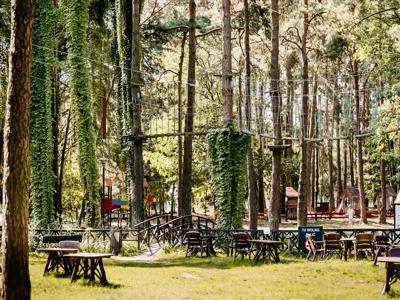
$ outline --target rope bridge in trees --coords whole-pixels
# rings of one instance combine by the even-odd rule
[[[304,80],[280,80],[280,91],[281,105],[280,110],[283,140],[296,142],[301,139],[301,128],[304,128],[305,135],[304,140],[312,142],[321,142],[325,140],[334,140],[370,137],[378,131],[382,134],[396,133],[400,131],[400,121],[396,121],[398,126],[386,131],[382,129],[380,107],[384,100],[400,95],[400,86],[395,84],[378,85],[378,78],[360,87],[360,106],[362,117],[362,131],[357,133],[354,129],[356,113],[351,75],[342,75],[329,79],[309,79],[309,87],[316,86],[307,96],[309,104],[308,121],[304,122],[301,108],[303,96],[300,91]],[[143,88],[141,107],[142,111],[143,131],[140,136],[129,134],[124,136],[123,140],[133,140],[137,138],[143,138],[147,139],[156,138],[184,136],[190,135],[197,136],[205,135],[212,129],[221,128],[223,124],[223,106],[220,75],[207,73],[200,75],[200,84],[196,82],[196,98],[193,117],[194,121],[194,129],[190,133],[179,129],[179,122],[184,126],[187,118],[186,107],[179,108],[176,100],[177,86],[180,82],[164,83],[153,83]],[[274,140],[273,127],[277,124],[273,124],[270,90],[266,88],[269,84],[260,80],[252,80],[251,85],[251,92],[252,100],[250,105],[245,103],[244,84],[244,78],[234,73],[233,87],[234,101],[234,126],[244,132],[268,140]],[[390,82],[400,82],[400,73],[396,70],[380,70],[380,80],[390,76]],[[329,86],[328,80],[336,80],[335,87]],[[340,126],[334,126],[336,121]],[[359,74],[362,79],[364,74]]]

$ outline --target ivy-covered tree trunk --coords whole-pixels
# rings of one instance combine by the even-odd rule
[[[82,205],[85,209],[83,212],[83,220],[88,216],[87,224],[92,227],[96,226],[99,222],[100,213],[99,215],[98,174],[96,161],[95,146],[95,140],[92,113],[92,104],[89,95],[89,76],[86,62],[87,60],[87,45],[86,41],[88,22],[88,0],[70,0],[62,2],[65,7],[68,56],[71,80],[70,86],[73,111],[76,130],[76,136],[78,147],[78,159],[83,186],[84,200],[86,203]]]
[[[189,32],[188,41],[189,45],[187,93],[187,104],[185,123],[185,132],[189,133],[193,131],[195,97],[196,87],[195,89],[196,79],[196,6],[195,0],[189,0]],[[181,215],[190,215],[192,208],[192,172],[193,148],[192,142],[193,136],[190,134],[184,136],[184,149],[183,172],[183,179],[182,208]]]
[[[218,130],[214,130],[208,133],[209,154],[211,159],[211,172],[212,178],[215,188],[215,205],[217,216],[216,220],[218,227],[228,229],[236,229],[242,226],[245,191],[246,171],[246,156],[250,140],[250,136],[241,133],[235,132],[228,126]]]
[[[208,137],[209,153],[211,160],[211,173],[216,192],[215,197],[215,205],[217,217],[217,225],[221,228],[241,228],[243,219],[243,210],[245,193],[246,165],[246,154],[248,150],[249,140],[249,136],[233,131],[233,105],[232,72],[231,35],[230,0],[222,0],[223,14],[223,27],[222,38],[223,46],[222,69],[223,118],[224,122],[223,128],[209,132]]]
[[[16,299],[21,300],[30,299],[31,287],[29,276],[28,218],[29,178],[28,168],[30,87],[30,81],[32,57],[32,32],[34,16],[34,0],[11,0],[11,34],[9,52],[9,71],[4,132],[4,144],[3,193],[4,199],[2,233],[2,271],[0,291],[2,299]]]
[[[29,161],[30,165],[30,202],[32,209],[32,215],[35,226],[39,228],[50,228],[54,223],[54,205],[53,201],[54,187],[54,175],[52,166],[53,158],[52,108],[52,67],[54,64],[53,41],[52,35],[54,26],[54,8],[52,0],[36,1],[35,8],[35,17],[33,31],[33,43],[40,47],[34,47],[32,52],[33,56],[31,88],[30,119],[30,146],[29,151],[30,157]]]
[[[139,137],[142,133],[141,124],[141,92],[140,87],[142,79],[141,72],[141,50],[140,17],[142,0],[134,0],[132,3],[133,7],[132,38],[132,50],[131,57],[132,55],[131,91],[133,110],[133,132],[135,136],[134,145],[134,168],[135,172],[134,200],[133,214],[132,219],[135,224],[144,220],[144,207],[143,203],[144,199],[143,180],[144,180],[143,161],[143,138]]]
[[[249,9],[249,5],[248,0],[244,0],[244,35],[245,57],[245,90],[246,124],[247,130],[250,131],[251,123],[251,86],[250,88],[251,80],[251,71],[250,48],[250,41],[249,22],[250,18]],[[258,218],[257,209],[258,204],[257,201],[257,191],[256,193],[257,186],[254,167],[253,156],[253,146],[251,140],[248,148],[247,159],[248,190],[249,216],[249,229],[257,229],[257,216]]]

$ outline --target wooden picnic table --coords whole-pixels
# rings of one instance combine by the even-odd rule
[[[75,253],[73,254],[68,254],[64,256],[74,260],[75,260],[75,264],[71,279],[71,283],[81,278],[88,279],[90,284],[94,284],[97,277],[102,285],[108,285],[108,280],[107,282],[105,270],[103,264],[103,258],[110,258],[113,254],[93,253]]]
[[[65,276],[69,276],[72,272],[73,267],[71,262],[66,255],[69,254],[78,252],[78,249],[70,248],[40,248],[36,250],[39,252],[43,252],[48,254],[48,256],[44,271],[44,275],[52,271],[62,269]]]
[[[354,243],[355,240],[356,242],[356,238],[351,237],[349,238],[341,238],[340,241],[343,245],[343,251],[342,257],[346,262],[350,253]]]
[[[377,245],[375,250],[374,251],[374,261],[373,266],[376,266],[378,257],[380,257],[382,253],[384,253],[386,257],[387,255],[388,257],[388,253],[389,249],[393,246],[389,245]]]
[[[384,263],[386,263],[386,275],[385,282],[384,286],[382,290],[382,294],[384,294],[390,291],[391,286],[396,280],[400,278],[400,257],[386,256],[384,257],[378,257],[377,260],[379,264],[379,262]]]
[[[249,240],[249,242],[256,246],[255,251],[254,260],[256,261],[260,259],[262,257],[264,261],[265,262],[269,261],[272,258],[277,264],[280,260],[278,247],[283,244],[283,242],[274,240],[265,240],[262,239],[258,240]]]

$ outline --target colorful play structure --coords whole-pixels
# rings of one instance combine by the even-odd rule
[[[121,226],[123,222],[126,222],[126,225],[128,225],[129,219],[129,208],[128,201],[123,199],[112,199],[112,182],[110,178],[105,178],[104,183],[104,189],[103,186],[103,181],[101,178],[99,181],[100,205],[101,209],[101,213],[103,224],[110,227],[115,224],[119,227]]]

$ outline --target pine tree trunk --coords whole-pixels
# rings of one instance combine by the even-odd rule
[[[231,29],[231,14],[230,9],[231,5],[230,0],[222,0],[223,16],[223,30],[222,34],[223,44],[222,71],[222,83],[223,105],[223,114],[224,126],[231,126],[233,121],[233,100],[232,77],[232,60]]]
[[[353,137],[353,130],[354,129],[350,128],[349,133],[349,158],[350,176],[350,185],[351,187],[355,187],[356,182],[355,184],[354,167],[354,156]]]
[[[182,131],[182,82],[183,72],[184,54],[185,46],[187,38],[187,34],[186,30],[183,34],[181,44],[181,52],[179,64],[178,77],[178,134],[179,132],[178,139],[178,197],[178,215],[180,216],[182,215],[183,201],[183,154]]]
[[[330,140],[328,140],[328,175],[329,185],[328,189],[329,205],[329,211],[332,212],[335,210],[334,191],[334,185],[333,168],[332,145],[332,141]]]
[[[138,223],[144,220],[144,192],[143,183],[144,179],[143,152],[143,138],[139,136],[142,134],[141,123],[141,92],[140,87],[142,79],[141,74],[141,51],[142,47],[141,45],[140,22],[141,0],[134,0],[132,3],[133,7],[132,38],[132,46],[131,61],[132,65],[131,80],[131,93],[133,109],[133,131],[135,138],[133,146],[134,148],[134,169],[135,173],[134,184],[134,203],[132,219],[133,224]]]
[[[360,196],[361,216],[361,221],[366,224],[367,223],[366,208],[365,194],[364,185],[364,173],[363,150],[363,140],[359,136],[356,140],[357,152],[357,165],[358,183],[358,187]],[[360,130],[361,126],[360,105],[359,82],[358,65],[358,61],[354,59],[353,64],[353,73],[354,95],[355,106],[356,118],[356,131],[358,135],[362,131]]]
[[[386,200],[387,195],[386,190],[386,163],[384,159],[381,159],[380,166],[380,171],[381,191],[381,208],[379,218],[379,223],[381,224],[385,224],[386,222]]]
[[[314,172],[314,143],[309,141],[307,151],[309,156],[307,166],[308,174],[307,178],[308,178],[307,188],[308,186],[307,195],[307,209],[312,211],[314,200],[313,202],[314,192],[314,181],[313,179],[315,175]],[[313,85],[311,113],[310,121],[309,138],[316,138],[315,134],[316,132],[317,103],[318,83],[318,74],[314,74]]]
[[[279,0],[271,0],[271,41],[272,45],[271,58],[270,73],[272,109],[273,116],[274,144],[276,146],[282,144],[281,127],[280,105],[279,88],[279,80],[280,76],[279,63]],[[278,148],[273,148],[272,155],[272,172],[271,195],[269,214],[269,223],[272,234],[276,235],[279,229],[280,218],[281,184],[281,163],[282,149]]]
[[[196,7],[195,0],[189,0],[189,41],[188,73],[187,96],[187,105],[185,123],[185,132],[193,132],[195,96],[196,88],[195,89],[196,81]],[[183,200],[182,215],[190,215],[192,212],[192,171],[193,149],[192,141],[193,137],[191,134],[185,135],[184,142],[183,180]]]
[[[341,142],[340,135],[341,137],[340,128],[340,98],[336,95],[334,95],[334,110],[336,125],[336,135],[338,138],[336,141],[336,159],[337,171],[336,175],[337,187],[337,194],[336,198],[338,204],[340,201],[340,196],[342,189],[342,183],[341,162],[341,148],[340,144]],[[337,78],[335,81],[335,85],[334,90],[338,90]],[[334,76],[337,76],[337,72],[336,75]]]
[[[28,173],[29,125],[30,99],[30,79],[32,59],[32,31],[34,15],[34,4],[32,0],[12,0],[11,5],[11,33],[9,53],[9,73],[5,111],[4,138],[3,195],[4,199],[2,235],[2,262],[1,299],[30,299],[31,287],[29,276],[28,233],[28,199],[29,195],[28,186],[29,182]]]
[[[250,44],[249,40],[250,36],[249,29],[249,5],[248,0],[244,0],[244,40],[245,52],[244,50],[245,58],[245,96],[246,118],[246,128],[249,132],[251,129],[251,72],[250,49]],[[257,194],[256,192],[257,186],[255,175],[253,157],[253,144],[251,140],[250,143],[247,155],[247,164],[248,186],[249,219],[249,229],[257,229],[257,205],[258,207],[257,198]]]
[[[347,153],[347,148],[346,143],[344,143],[343,152],[343,168],[344,172],[343,177],[343,183],[342,190],[345,190],[347,187],[348,168]]]
[[[298,226],[305,226],[307,223],[307,175],[308,175],[307,168],[308,152],[307,139],[308,118],[309,78],[309,70],[308,66],[307,45],[308,30],[309,24],[309,16],[307,10],[303,14],[303,30],[301,47],[302,55],[302,122],[300,148],[301,155],[300,166],[299,195],[297,212]],[[304,0],[304,4],[308,9],[308,0]]]

